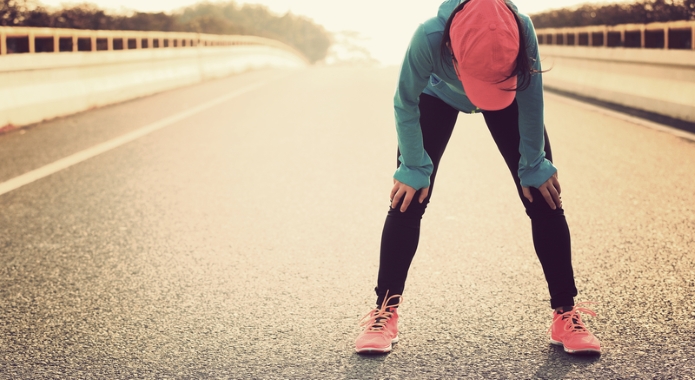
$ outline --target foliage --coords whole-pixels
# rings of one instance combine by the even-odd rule
[[[366,38],[362,36],[359,32],[353,31],[341,31],[333,34],[333,42],[325,62],[331,65],[371,67],[379,64],[379,61],[374,58],[369,50],[364,45]]]
[[[324,58],[331,44],[330,34],[321,26],[306,18],[288,13],[281,16],[277,16],[268,11],[266,7],[258,5],[244,5],[240,7],[235,2],[231,1],[226,3],[201,3],[184,9],[177,17],[179,24],[183,26],[185,31],[190,31],[223,34],[252,34],[279,40],[293,46],[304,53],[310,61],[315,62]]]
[[[684,20],[695,20],[695,0],[640,0],[629,3],[601,4],[584,4],[578,7],[558,9],[531,15],[535,28],[564,27],[570,27],[592,25],[612,25],[632,23],[645,24],[645,23]]]
[[[28,26],[104,30],[184,31],[217,34],[235,34],[256,35],[276,39],[294,47],[305,55],[312,63],[325,58],[332,42],[331,35],[325,29],[308,18],[288,13],[280,16],[273,13],[266,7],[258,5],[247,5],[239,6],[233,1],[222,3],[203,2],[186,8],[174,14],[134,12],[126,15],[112,15],[89,3],[65,6],[61,9],[51,10],[43,6],[35,0],[0,0],[0,26]]]
[[[31,12],[36,5],[27,0],[0,0],[0,26],[15,26],[22,25],[28,13]]]

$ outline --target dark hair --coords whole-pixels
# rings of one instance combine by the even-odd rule
[[[516,66],[508,76],[499,82],[500,83],[515,76],[521,77],[515,88],[503,89],[507,91],[524,91],[530,84],[531,75],[540,71],[531,68],[530,59],[528,55],[526,43],[526,33],[523,27],[519,16],[516,11],[505,2],[505,3],[514,16],[519,32],[519,51],[516,60]],[[455,8],[446,22],[441,43],[441,55],[443,61],[449,58],[447,54],[451,40],[450,31],[451,25],[456,14],[463,9],[466,4],[472,0],[465,0]]]

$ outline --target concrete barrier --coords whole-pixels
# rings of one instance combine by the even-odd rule
[[[208,43],[197,40],[186,47],[150,48],[140,48],[129,50],[77,51],[46,53],[8,54],[0,55],[0,127],[21,126],[102,106],[214,78],[265,67],[301,67],[307,64],[305,58],[295,51],[274,41],[249,37],[238,37],[243,43]]]
[[[646,24],[600,25],[578,27],[537,29],[543,68],[551,70],[544,74],[544,83],[547,88],[653,113],[689,122],[695,122],[695,21],[672,21]]]
[[[543,77],[545,87],[575,94],[695,123],[695,50],[667,50],[541,45],[540,49],[543,69],[551,69]]]

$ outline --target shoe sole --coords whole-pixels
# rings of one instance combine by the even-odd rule
[[[552,339],[550,339],[550,343],[554,345],[561,346],[562,346],[565,352],[572,354],[601,354],[601,350],[599,349],[593,349],[591,348],[574,350],[569,348],[565,347],[563,343],[559,341],[556,341]]]
[[[381,354],[390,352],[392,350],[393,344],[397,343],[399,341],[399,337],[397,336],[390,342],[392,343],[388,346],[383,348],[365,348],[359,349],[355,348],[355,352],[362,354]]]

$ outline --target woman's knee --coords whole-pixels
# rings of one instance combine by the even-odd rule
[[[553,218],[555,217],[564,215],[564,210],[560,207],[555,208],[557,209],[552,209],[543,197],[539,199],[534,198],[534,202],[526,202],[526,213],[532,220]]]
[[[424,214],[428,203],[429,203],[429,199],[425,199],[421,204],[417,199],[413,199],[409,206],[407,207],[406,211],[402,212],[400,211],[401,203],[398,204],[396,208],[389,208],[388,216],[391,217],[401,219],[411,219],[420,220]]]
[[[531,188],[531,193],[533,200],[533,202],[528,201],[521,193],[520,195],[528,216],[532,219],[538,219],[549,218],[564,214],[564,210],[559,207],[553,210],[546,200],[536,188]]]

